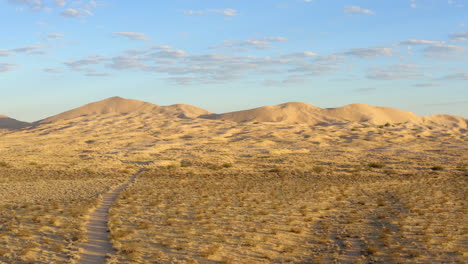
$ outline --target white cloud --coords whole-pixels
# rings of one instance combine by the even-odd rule
[[[133,32],[114,32],[113,34],[125,37],[132,40],[150,40],[150,39],[147,35],[143,33]]]
[[[9,50],[1,49],[0,50],[0,57],[7,57],[13,55]]]
[[[399,43],[399,45],[405,45],[409,46],[418,45],[429,45],[439,44],[443,43],[439,41],[421,40],[410,39]]]
[[[442,78],[442,80],[459,80],[468,81],[468,72],[461,72],[463,73],[459,73],[448,75]]]
[[[461,32],[448,35],[450,36],[448,37],[452,39],[452,40],[457,42],[468,41],[468,31],[466,32]]]
[[[359,6],[345,6],[343,10],[346,13],[361,14],[365,14],[370,15],[375,14],[375,12],[369,9],[366,9]]]
[[[107,73],[97,73],[91,72],[84,75],[87,75],[85,76],[92,77],[104,77],[111,76],[111,74]]]
[[[50,73],[61,73],[62,71],[58,69],[50,68],[46,68],[42,70],[45,72]]]
[[[89,15],[93,15],[93,14],[90,10],[86,9],[75,9],[69,8],[61,12],[61,14],[63,17],[72,18],[77,18]]]
[[[64,35],[63,34],[55,33],[50,33],[50,35],[49,33],[45,39],[48,40],[54,40],[59,39],[64,37]]]
[[[116,70],[137,69],[143,69],[147,67],[148,66],[142,63],[141,64],[141,59],[135,56],[118,56],[111,59],[111,63],[107,65],[109,67]]]
[[[388,47],[370,47],[368,48],[354,48],[344,53],[344,55],[351,56],[353,56],[361,58],[372,58],[384,56],[391,56],[396,51],[392,48]]]
[[[76,71],[95,72],[95,70],[90,68],[83,68],[83,66],[98,65],[108,60],[106,55],[92,55],[82,59],[74,61],[65,62],[64,64],[70,68],[71,69]]]
[[[432,83],[419,83],[417,84],[412,85],[415,87],[437,87],[441,86],[440,84]]]
[[[65,6],[66,5],[66,1],[64,0],[55,0],[54,3],[56,6]]]
[[[45,5],[43,0],[8,0],[9,3],[17,4],[21,4],[29,6],[30,9],[36,11],[41,10],[45,8]]]
[[[423,68],[420,66],[408,64],[397,64],[399,65],[388,66],[384,66],[370,67],[368,70],[367,78],[371,79],[380,80],[395,80],[408,79],[421,78],[429,76],[428,74],[422,73],[419,71]]]
[[[40,45],[30,45],[32,46],[28,46],[11,49],[12,52],[19,53],[29,53],[38,54],[42,54],[47,53],[43,50],[44,46]]]
[[[13,71],[14,69],[18,67],[18,65],[13,63],[0,63],[0,73],[5,72]]]
[[[253,39],[241,40],[239,39],[225,40],[222,45],[214,46],[210,47],[213,49],[233,49],[237,51],[246,51],[252,49],[264,50],[274,48],[270,43],[281,42],[286,42],[289,40],[284,37],[263,37],[265,38]]]
[[[461,46],[450,45],[440,44],[436,44],[438,45],[433,45],[429,46],[424,49],[425,56],[430,57],[437,57],[444,58],[442,57],[449,58],[451,57],[455,58],[462,54],[466,51],[466,48]]]
[[[313,52],[307,51],[302,52],[291,53],[281,56],[284,58],[304,58],[317,57],[320,55],[318,54]]]
[[[197,10],[187,10],[183,11],[184,14],[189,15],[203,15],[212,13],[213,14],[217,14],[229,17],[237,16],[238,15],[238,11],[234,9],[228,8],[226,9],[217,9]]]

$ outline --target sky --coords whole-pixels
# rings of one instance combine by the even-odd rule
[[[288,102],[304,102],[326,108],[358,103],[392,107],[413,112],[420,115],[451,114],[468,118],[468,0],[207,0],[137,1],[41,0],[0,0],[0,114],[26,121],[35,121],[95,101],[115,96],[146,101],[161,105],[181,103],[194,105],[216,113],[220,113]]]

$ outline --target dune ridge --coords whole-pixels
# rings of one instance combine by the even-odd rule
[[[328,108],[324,109],[305,103],[292,102],[278,105],[260,107],[248,110],[239,111],[221,114],[215,114],[204,116],[204,118],[222,120],[229,120],[239,122],[270,122],[301,123],[310,125],[329,124],[335,124],[355,122],[365,122],[373,124],[382,125],[389,123],[409,123],[421,125],[423,124],[462,128],[467,128],[467,123],[465,118],[449,115],[439,115],[423,117],[417,115],[411,112],[387,107],[374,106],[360,103],[351,104],[335,108]]]
[[[137,100],[121,98],[116,96],[92,103],[31,123],[36,126],[85,117],[112,115],[118,116],[130,114],[135,115],[150,115],[175,118],[196,118],[208,120],[227,120],[237,122],[276,122],[292,124],[321,125],[330,125],[354,123],[367,123],[375,125],[380,125],[400,123],[407,123],[415,125],[442,126],[440,127],[465,129],[468,127],[466,118],[449,115],[437,115],[421,117],[411,112],[388,107],[374,106],[360,103],[356,103],[334,108],[321,108],[304,102],[290,102],[282,104],[219,114],[212,113],[204,109],[184,104],[177,104],[166,106],[161,106],[151,103]],[[2,116],[0,120],[0,128],[7,129],[17,129],[26,127],[32,124]]]

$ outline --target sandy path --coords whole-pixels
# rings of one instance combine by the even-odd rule
[[[109,239],[108,225],[109,211],[112,204],[122,190],[127,187],[130,183],[134,182],[136,178],[144,169],[141,169],[136,173],[125,183],[105,194],[97,208],[91,213],[88,223],[86,227],[87,231],[88,241],[81,246],[83,252],[78,263],[83,264],[103,264],[108,253],[113,253],[114,251],[113,247]]]

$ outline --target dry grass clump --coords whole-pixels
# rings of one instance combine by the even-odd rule
[[[350,263],[437,262],[457,262],[463,258],[463,241],[465,234],[462,215],[467,183],[462,175],[450,173],[442,177],[424,173],[402,175],[368,171],[360,177],[317,173],[313,170],[304,173],[286,170],[272,172],[254,173],[219,172],[204,174],[195,173],[191,170],[175,170],[159,169],[145,172],[132,186],[122,193],[112,209],[111,222],[111,236],[123,262],[130,260],[136,263],[146,263],[156,255],[161,262],[185,263],[188,259],[202,263],[209,261],[223,261],[260,263],[295,262],[329,263],[334,261]],[[134,252],[128,250],[128,243],[138,242],[138,249]],[[452,204],[450,209],[443,207],[447,203]]]
[[[113,172],[105,174],[88,171],[48,170],[29,168],[22,169],[16,168],[2,168],[0,172],[0,249],[0,263],[64,263],[68,262],[77,255],[79,244],[86,240],[84,225],[89,211],[97,205],[100,195],[122,180],[122,175]]]

